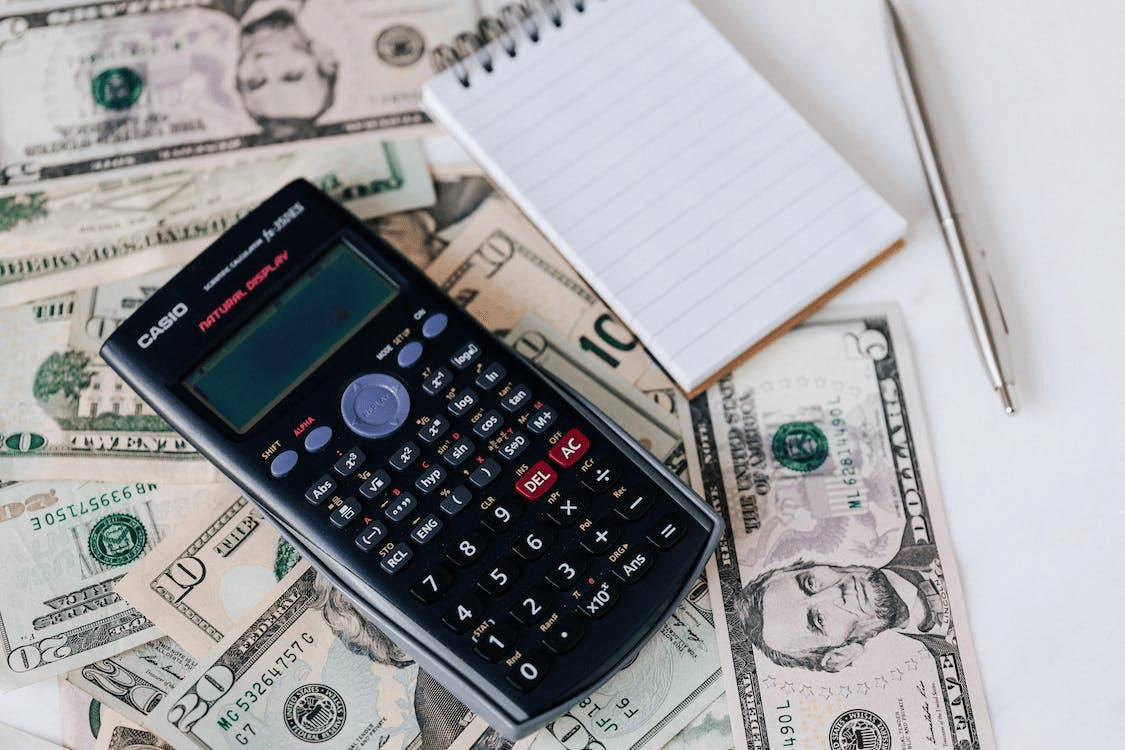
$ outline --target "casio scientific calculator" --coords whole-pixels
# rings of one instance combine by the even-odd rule
[[[307,182],[296,180],[240,221],[147,300],[105,343],[101,355],[153,408],[239,486],[306,557],[426,670],[501,733],[515,740],[560,714],[619,670],[672,612],[694,581],[718,539],[718,517],[638,444],[564,383],[554,382],[483,328],[398,253]]]

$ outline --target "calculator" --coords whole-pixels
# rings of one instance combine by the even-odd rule
[[[101,355],[155,410],[246,493],[299,551],[430,674],[503,735],[517,740],[565,711],[618,671],[659,628],[696,580],[721,531],[717,515],[644,449],[580,395],[543,372],[493,336],[383,240],[313,186],[298,179],[255,208],[143,303],[105,342]]]

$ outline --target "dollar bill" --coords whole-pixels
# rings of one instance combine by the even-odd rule
[[[643,647],[634,660],[596,691],[582,700],[539,732],[528,746],[534,750],[568,750],[572,748],[596,748],[600,750],[633,750],[662,747],[723,692],[719,653],[706,584],[702,579],[654,637]]]
[[[664,746],[663,750],[736,750],[731,729],[726,697],[723,693]]]
[[[903,325],[895,308],[827,313],[789,333],[696,398],[682,411],[692,482],[725,521],[726,529],[707,574],[717,613],[735,747],[993,748],[992,734],[934,470]]]
[[[103,708],[99,702],[61,676],[57,679],[59,695],[59,736],[64,746],[70,750],[93,750],[101,725]]]
[[[123,716],[108,714],[98,735],[95,745],[95,750],[178,750],[173,746],[165,741],[152,732]]]
[[[118,714],[134,722],[143,723],[149,714],[156,710],[162,700],[198,663],[169,637],[162,637],[118,654],[100,659],[68,673],[66,679],[87,694]]]
[[[623,380],[604,361],[584,355],[581,349],[536,314],[530,312],[508,332],[506,340],[514,349],[585,396],[675,473],[681,474],[687,470],[679,424],[675,417],[662,409],[633,386]]]
[[[196,659],[203,659],[231,632],[231,628],[259,606],[271,593],[281,577],[297,561],[297,553],[243,496],[232,489],[214,494],[214,503],[198,505],[192,516],[179,524],[175,532],[141,560],[117,585],[116,590]]]
[[[143,170],[193,159],[229,159],[232,153],[250,150],[325,147],[317,141],[424,126],[430,121],[420,108],[420,88],[431,72],[429,51],[475,24],[476,4],[462,0],[355,0],[196,0],[98,7],[76,2],[0,6],[0,80],[5,81],[0,120],[0,190],[13,192],[74,176]]]
[[[183,438],[153,412],[101,359],[97,349],[114,328],[174,273],[175,269],[164,270],[9,308],[0,309],[0,329],[5,332],[0,348],[5,364],[0,373],[0,480],[39,479],[112,480],[140,476],[156,482],[214,482],[219,474]]]
[[[0,667],[0,689],[6,690],[55,676],[158,637],[151,622],[114,592],[114,585],[139,557],[159,543],[173,525],[189,513],[193,504],[215,490],[212,486],[166,485],[135,481],[116,483],[41,482],[14,483],[0,490],[0,549],[5,550],[6,574],[0,581],[0,637],[5,657]]]
[[[309,149],[262,156],[234,155],[231,159],[154,174],[87,180],[0,198],[0,306],[9,306],[186,262],[273,192],[298,176],[311,180],[364,220],[432,205],[436,197],[420,144],[411,140],[380,142],[368,138],[340,143],[332,149]]]
[[[495,194],[494,188],[475,164],[470,166],[435,164],[431,169],[435,198],[431,205],[417,209],[380,215],[365,223],[421,269],[427,268],[462,231],[476,211],[486,205],[486,201]]]
[[[66,750],[61,746],[49,741],[22,731],[14,727],[4,724],[0,724],[0,747],[11,748],[17,750]]]
[[[674,409],[674,387],[663,371],[658,368],[633,333],[622,324],[553,247],[512,204],[497,197],[473,214],[472,221],[426,270],[427,275],[458,303],[496,334],[503,337],[530,311],[577,343],[585,356],[600,360],[671,413]]]
[[[282,580],[280,591],[234,630],[165,701],[146,726],[178,747],[312,748],[335,750],[343,748],[447,748],[456,742],[469,747],[487,727],[428,675],[420,670],[382,632],[369,625],[344,598],[302,561]]]

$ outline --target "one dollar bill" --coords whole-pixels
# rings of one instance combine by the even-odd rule
[[[903,325],[894,308],[825,314],[792,331],[690,402],[682,412],[692,482],[725,521],[725,531],[707,574],[718,618],[734,747],[763,748],[993,748],[992,734],[931,456]]]

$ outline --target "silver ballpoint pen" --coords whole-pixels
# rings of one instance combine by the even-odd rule
[[[887,21],[890,52],[898,85],[933,202],[953,264],[980,354],[993,387],[999,394],[1006,412],[1013,415],[1018,409],[1008,339],[1008,327],[990,274],[985,264],[983,251],[970,251],[966,243],[946,184],[946,180],[934,144],[928,119],[917,94],[918,88],[901,20],[890,0],[884,0],[887,10]]]

